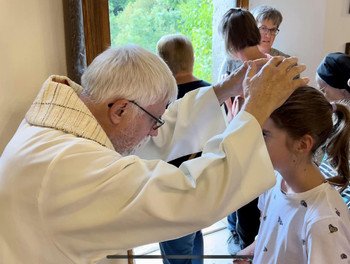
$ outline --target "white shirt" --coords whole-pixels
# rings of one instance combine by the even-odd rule
[[[273,264],[335,264],[350,263],[350,213],[346,205],[337,191],[329,183],[324,183],[308,191],[302,193],[286,194],[281,189],[281,177],[279,174],[275,187],[259,197],[259,201],[258,206],[261,211],[261,223],[255,249],[253,263]]]

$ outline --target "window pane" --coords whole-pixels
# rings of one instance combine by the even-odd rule
[[[187,36],[191,39],[195,53],[194,75],[204,80],[211,81],[212,48],[212,25],[213,9],[212,0],[189,0],[185,1],[173,0],[109,0],[110,27],[111,35],[111,46],[117,46],[131,43],[136,44],[155,52],[157,41],[164,35],[175,33],[181,33]]]

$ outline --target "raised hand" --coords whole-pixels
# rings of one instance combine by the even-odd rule
[[[248,67],[245,78],[243,82],[243,88],[245,100],[245,103],[242,109],[252,114],[257,119],[261,126],[263,126],[266,120],[275,109],[282,105],[293,92],[297,88],[305,85],[309,82],[309,78],[304,78],[292,79],[306,69],[305,65],[295,65],[299,60],[295,57],[283,58],[285,57],[273,57],[258,71],[259,64],[258,66],[255,61],[248,61]]]

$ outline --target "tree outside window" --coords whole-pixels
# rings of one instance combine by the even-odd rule
[[[213,7],[212,0],[189,0],[185,1],[173,0],[109,0],[109,11],[111,38],[111,46],[118,46],[131,43],[139,45],[151,51],[156,52],[156,44],[161,37],[168,34],[181,33],[187,36],[191,39],[194,48],[195,56],[194,75],[204,80],[211,81],[212,72],[212,29]]]

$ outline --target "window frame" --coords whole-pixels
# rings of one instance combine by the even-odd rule
[[[82,6],[83,17],[84,25],[84,34],[86,54],[86,60],[88,66],[97,55],[101,53],[105,50],[111,45],[110,30],[109,15],[109,11],[108,0],[81,0]]]
[[[236,7],[239,7],[244,8],[248,10],[249,10],[249,0],[237,0],[236,3]]]

